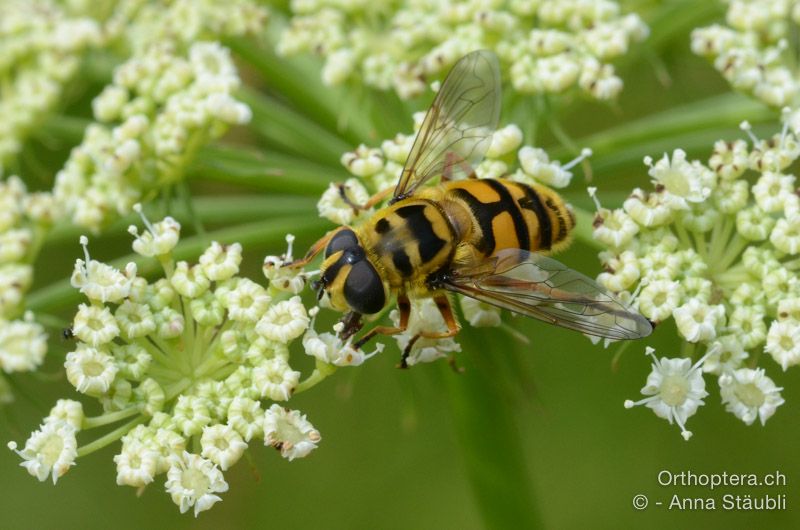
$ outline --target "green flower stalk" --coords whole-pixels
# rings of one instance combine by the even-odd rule
[[[446,72],[461,57],[476,49],[492,49],[500,57],[504,75],[519,94],[558,94],[575,89],[594,99],[605,100],[616,98],[624,85],[609,62],[626,53],[631,45],[647,37],[648,28],[636,14],[622,15],[620,5],[614,1],[548,0],[542,2],[506,1],[488,2],[387,1],[374,3],[315,0],[293,0],[290,4],[292,17],[277,46],[278,53],[287,56],[311,52],[326,59],[321,74],[324,84],[338,85],[350,80],[382,90],[394,90],[402,100],[424,93],[428,82]]]
[[[654,360],[653,371],[641,392],[651,397],[625,405],[645,404],[662,417],[678,424],[687,440],[691,433],[685,429],[686,419],[694,413],[705,395],[702,371],[717,376],[725,408],[748,425],[759,419],[762,425],[784,401],[778,388],[760,365],[772,370],[777,365],[784,371],[800,363],[800,284],[797,277],[800,248],[800,199],[796,193],[795,176],[786,171],[800,155],[800,144],[789,128],[787,108],[783,131],[765,140],[757,139],[746,122],[741,127],[750,134],[751,144],[743,140],[716,142],[708,162],[692,161],[679,149],[657,161],[646,159],[654,190],[635,189],[619,210],[603,209],[592,188],[598,209],[594,224],[594,237],[608,249],[599,254],[605,269],[597,281],[630,301],[645,316],[657,323],[673,319],[683,346],[684,358]],[[762,353],[768,354],[775,363],[767,364]]]

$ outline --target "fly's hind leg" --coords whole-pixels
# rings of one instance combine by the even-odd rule
[[[448,298],[444,295],[438,295],[434,297],[434,301],[447,326],[447,331],[441,332],[433,332],[423,331],[413,336],[405,348],[402,355],[400,366],[402,368],[408,368],[407,360],[413,346],[420,338],[439,339],[449,338],[454,336],[459,332],[460,328],[458,323],[454,315]],[[455,366],[455,358],[452,354],[449,361],[452,368],[458,372],[463,371]]]
[[[445,162],[441,177],[442,182],[446,182],[453,179],[453,169],[457,166],[461,169],[468,179],[476,179],[477,176],[474,170],[469,164],[456,154],[451,151],[445,154]]]

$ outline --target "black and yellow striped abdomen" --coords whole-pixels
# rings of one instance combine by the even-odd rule
[[[466,239],[484,256],[490,256],[505,248],[515,248],[546,253],[559,250],[568,244],[570,233],[575,224],[574,216],[559,195],[543,185],[529,185],[505,179],[472,179],[445,183],[442,187],[444,191],[444,203],[451,202],[461,206],[469,212],[473,229]]]
[[[512,248],[543,252],[557,251],[568,243],[570,233],[574,225],[574,218],[564,202],[555,192],[542,185],[528,185],[505,179],[473,179],[449,182],[421,190],[416,196],[402,200],[378,212],[363,225],[356,229],[359,238],[371,261],[379,270],[390,288],[424,292],[425,281],[432,274],[450,267],[455,259],[488,257],[503,249]]]

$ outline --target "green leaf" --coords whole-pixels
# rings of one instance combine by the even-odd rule
[[[316,198],[280,195],[232,195],[228,196],[201,196],[193,198],[198,217],[206,225],[236,224],[295,215],[299,212],[315,212]],[[46,243],[52,243],[72,240],[77,242],[80,235],[86,233],[86,228],[70,224],[58,224],[47,235]],[[132,213],[112,223],[104,232],[104,236],[113,233],[115,238],[126,232],[127,227],[133,224],[141,225],[141,218],[136,214]],[[183,201],[174,200],[169,207],[169,214],[183,225],[187,225],[192,221]]]
[[[263,191],[319,196],[331,182],[343,181],[352,176],[337,162],[335,166],[325,165],[296,156],[278,152],[248,149],[230,146],[211,146],[199,152],[188,173],[191,178],[197,180],[207,180],[238,185]]]
[[[267,89],[275,91],[292,104],[295,109],[341,137],[350,143],[356,144],[370,137],[371,127],[366,115],[354,113],[342,121],[341,110],[350,95],[341,88],[324,86],[320,79],[321,66],[318,60],[301,57],[293,57],[287,60],[277,56],[274,52],[272,43],[255,42],[251,39],[234,38],[224,41],[232,50],[255,69],[267,84]],[[274,24],[264,35],[278,35],[282,29]]]
[[[237,97],[252,108],[253,116],[249,128],[269,145],[288,150],[295,154],[320,163],[334,166],[338,164],[342,154],[354,147],[350,142],[344,140],[316,122],[274,98],[246,87],[238,92]]]

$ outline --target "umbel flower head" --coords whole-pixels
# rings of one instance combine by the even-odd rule
[[[800,23],[800,9],[795,2],[780,0],[733,0],[727,3],[726,25],[715,24],[694,30],[691,39],[691,46],[694,53],[708,58],[735,90],[751,95],[769,105],[779,108],[785,105],[796,106],[800,101],[800,83],[798,79],[798,71],[791,43]]]
[[[100,24],[90,14],[77,9],[67,8],[58,2],[47,1],[43,2],[0,2],[0,76],[3,80],[3,94],[0,101],[0,156],[0,174],[4,173],[3,169],[20,153],[26,139],[44,116],[58,105],[62,91],[79,70],[84,53],[103,45],[105,40]]]
[[[383,90],[392,89],[403,99],[414,97],[426,90],[426,83],[449,69],[459,58],[476,49],[493,49],[500,58],[506,77],[517,92],[524,94],[562,93],[576,88],[596,99],[613,99],[622,89],[622,80],[616,76],[610,61],[626,53],[631,45],[645,38],[650,30],[636,14],[623,15],[616,1],[548,0],[537,2],[506,1],[492,2],[440,2],[428,0],[382,2],[381,9],[373,9],[369,3],[326,0],[296,0],[289,3],[294,16],[278,41],[277,52],[287,56],[302,53],[315,53],[326,60],[321,74],[324,84],[336,85],[352,80]]]
[[[54,216],[58,215],[51,194],[44,192],[29,193],[21,179],[13,175],[0,182],[0,372],[5,373],[35,370],[43,363],[47,348],[47,336],[42,326],[36,322],[34,314],[25,310],[24,298],[33,281],[33,268],[31,264],[48,228],[52,225]],[[12,397],[0,373],[0,402],[6,403]]]
[[[750,425],[756,417],[765,422],[784,401],[766,371],[787,370],[800,363],[800,282],[796,273],[800,267],[800,198],[796,192],[795,176],[787,169],[800,155],[800,143],[785,120],[783,130],[769,139],[758,140],[745,122],[742,128],[750,134],[750,144],[743,140],[716,142],[708,162],[689,161],[680,149],[655,162],[645,159],[653,184],[652,190],[635,189],[618,210],[602,209],[598,200],[593,236],[608,248],[599,255],[605,269],[597,281],[633,304],[645,316],[656,323],[673,319],[687,355],[693,352],[702,360],[681,366],[681,370],[690,366],[719,376],[720,392],[728,410]],[[685,411],[669,416],[681,424],[690,414]],[[662,360],[656,368],[673,366]]]
[[[156,43],[165,43],[183,50],[188,43],[260,32],[267,17],[267,10],[252,0],[230,0],[222,3],[211,0],[188,0],[141,2],[137,0],[123,0],[112,2],[71,2],[67,4],[50,0],[39,0],[35,2],[9,1],[0,3],[0,74],[4,80],[3,96],[0,102],[0,171],[19,154],[26,139],[41,120],[59,104],[62,93],[78,72],[87,52],[108,47],[128,51],[134,56],[142,56]],[[157,90],[170,90],[186,73],[176,71],[157,79],[151,79]],[[137,99],[139,110],[146,110],[155,104],[144,97]],[[105,99],[124,99],[124,93],[117,87]]]
[[[144,194],[180,180],[188,164],[203,145],[223,134],[230,125],[247,123],[251,115],[250,109],[231,95],[241,83],[228,50],[215,42],[195,42],[184,54],[168,41],[150,46],[115,69],[113,84],[107,86],[94,100],[92,106],[97,122],[87,128],[82,143],[73,149],[63,169],[57,173],[54,191],[55,200],[72,222],[96,231],[118,215],[126,215]]]
[[[305,282],[305,272],[275,272],[275,267],[292,260],[291,249],[284,256],[267,256],[267,286],[239,275],[242,245],[212,242],[195,263],[174,260],[174,250],[180,240],[180,224],[170,217],[152,224],[137,204],[145,228],[131,227],[134,250],[145,258],[158,260],[164,271],[163,277],[149,281],[137,274],[137,268],[132,262],[120,270],[91,258],[88,238],[80,237],[85,255],[76,261],[71,283],[88,298],[78,308],[72,324],[75,342],[64,363],[67,378],[77,391],[96,402],[86,408],[101,409],[97,416],[88,416],[77,401],[60,400],[20,450],[15,442],[8,445],[23,459],[21,465],[40,481],[51,477],[54,482],[76,464],[76,459],[121,439],[121,446],[115,458],[118,484],[142,489],[165,475],[165,489],[183,513],[192,509],[195,515],[211,507],[229,487],[222,474],[236,463],[252,441],[274,447],[288,460],[305,457],[316,448],[322,437],[302,412],[285,407],[293,395],[314,386],[341,365],[357,365],[369,356],[337,356],[340,345],[328,340],[332,335],[311,330],[309,312],[295,293]],[[307,355],[316,357],[316,369],[304,379],[292,365],[290,346],[301,341]],[[112,433],[91,439],[90,429],[121,423]],[[9,340],[0,327],[0,341]],[[34,332],[20,329],[20,338]]]

